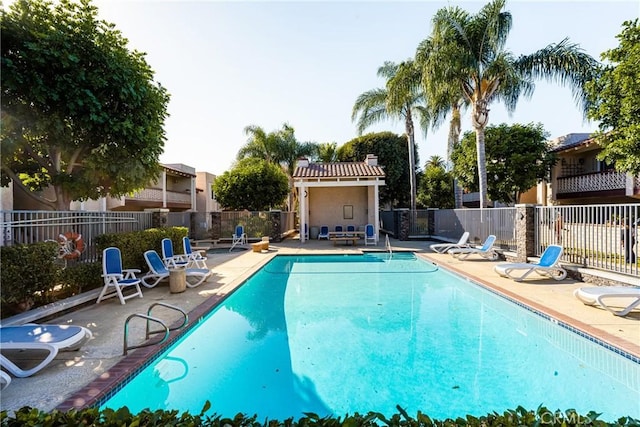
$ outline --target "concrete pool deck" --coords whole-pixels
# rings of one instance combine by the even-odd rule
[[[376,246],[335,246],[329,240],[301,242],[290,238],[280,243],[271,243],[269,253],[255,253],[250,249],[243,251],[209,253],[207,263],[214,273],[212,278],[200,286],[177,294],[170,293],[168,283],[164,282],[152,289],[143,288],[144,298],[129,299],[126,305],[120,305],[116,298],[97,304],[91,304],[42,323],[64,323],[85,326],[93,332],[94,337],[77,352],[61,352],[48,367],[28,378],[12,378],[12,383],[0,394],[0,408],[11,412],[26,405],[46,411],[83,405],[100,395],[122,375],[132,370],[154,350],[153,346],[130,351],[127,357],[123,357],[124,320],[133,313],[146,314],[148,307],[156,301],[174,305],[190,313],[190,323],[239,285],[276,254],[358,253],[362,250],[383,250],[383,243]],[[393,250],[413,250],[423,257],[445,268],[470,278],[493,290],[542,312],[640,358],[640,311],[636,310],[625,317],[619,317],[599,308],[586,306],[573,296],[573,290],[581,286],[592,286],[569,278],[559,282],[533,274],[523,283],[500,277],[493,270],[494,262],[472,257],[464,261],[457,260],[446,254],[436,254],[430,251],[428,241],[398,241],[391,239]],[[134,344],[144,341],[144,321],[135,318],[129,326],[129,342]],[[151,315],[167,320],[169,324],[180,319],[179,314],[158,306]]]

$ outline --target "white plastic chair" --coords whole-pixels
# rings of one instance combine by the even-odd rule
[[[377,243],[377,237],[375,234],[375,230],[372,224],[366,224],[365,229],[365,245],[376,245]]]
[[[165,264],[168,268],[172,268],[187,267],[188,263],[187,256],[185,255],[175,255],[173,251],[173,244],[170,238],[163,238],[162,241],[162,259]]]
[[[245,232],[244,231],[244,227],[241,225],[237,225],[234,233],[232,236],[232,243],[230,248],[229,251],[230,252],[234,249],[236,245],[246,245],[247,243],[247,237]]]
[[[122,269],[121,251],[116,247],[110,247],[103,250],[103,255],[102,259],[104,286],[96,302],[97,303],[114,296],[118,296],[120,303],[124,305],[126,300],[137,296],[141,298],[143,297],[140,285],[140,279],[136,278],[136,274],[141,272],[139,269]],[[134,293],[124,296],[123,291],[126,287],[135,289]]]
[[[318,240],[323,239],[329,239],[329,227],[326,225],[322,225],[320,228],[320,230],[317,238]]]
[[[187,259],[188,264],[187,267],[203,268],[207,268],[206,262],[208,258],[202,256],[200,252],[192,250],[190,241],[188,237],[183,237],[183,247],[184,253]]]

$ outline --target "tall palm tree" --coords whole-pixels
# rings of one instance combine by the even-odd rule
[[[424,93],[427,103],[430,107],[432,119],[432,127],[437,128],[450,112],[449,130],[447,140],[446,170],[451,171],[453,167],[451,159],[454,147],[458,145],[461,132],[461,112],[468,104],[465,99],[459,85],[454,81],[430,81],[426,74],[422,74],[422,82]],[[419,68],[423,68],[430,55],[435,42],[431,37],[420,43],[416,52],[416,62]],[[461,208],[463,204],[462,201],[462,189],[459,185],[457,179],[454,179],[454,203],[455,208]],[[435,34],[435,38],[440,34]]]
[[[301,157],[307,157],[317,155],[318,148],[316,144],[311,142],[301,142],[296,139],[294,128],[285,123],[282,129],[277,133],[278,147],[277,161],[283,168],[288,177],[290,190],[288,200],[288,210],[293,210],[297,200],[297,192],[294,191],[293,175],[297,161]]]
[[[421,127],[425,130],[425,125],[429,123],[429,113],[424,105],[424,100],[420,86],[421,78],[419,69],[411,59],[398,64],[386,61],[378,70],[378,76],[385,78],[387,82],[385,88],[372,89],[359,95],[352,110],[352,120],[357,122],[357,130],[360,135],[368,127],[378,122],[388,119],[398,119],[404,121],[408,142],[411,211],[415,211],[416,207],[415,129],[413,118],[414,111],[418,114]]]
[[[429,167],[440,168],[445,169],[445,164],[446,166],[445,160],[441,157],[437,155],[432,155],[426,163],[425,168]]]
[[[240,148],[237,154],[237,160],[245,158],[260,158],[273,163],[277,163],[278,151],[278,135],[274,132],[268,133],[264,131],[264,129],[255,125],[250,125],[245,127],[244,131],[249,137],[246,144]]]
[[[466,102],[470,104],[472,111],[471,121],[476,134],[477,153],[481,207],[486,207],[487,183],[484,135],[489,116],[489,105],[496,100],[504,102],[508,112],[514,112],[519,96],[532,97],[535,79],[545,79],[571,88],[574,98],[585,112],[587,107],[587,98],[583,89],[585,84],[595,73],[597,61],[566,39],[556,44],[552,44],[531,54],[515,58],[511,52],[504,48],[512,25],[512,15],[504,10],[505,0],[493,0],[482,8],[477,14],[471,15],[458,7],[448,7],[439,10],[433,18],[432,44],[430,53],[422,66],[423,81],[427,92],[437,92],[436,85],[456,83]]]

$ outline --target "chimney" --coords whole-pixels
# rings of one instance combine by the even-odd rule
[[[298,159],[297,163],[297,167],[304,168],[308,167],[309,165],[309,161],[307,158],[303,157],[302,157]]]
[[[377,156],[373,154],[367,154],[365,161],[365,163],[369,166],[377,166]]]

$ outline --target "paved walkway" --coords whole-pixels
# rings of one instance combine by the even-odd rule
[[[163,302],[177,306],[189,312],[193,310],[190,321],[204,305],[209,305],[235,288],[267,261],[277,254],[334,253],[354,253],[366,248],[383,250],[382,246],[335,246],[330,241],[309,241],[302,245],[298,239],[288,239],[281,243],[272,244],[269,253],[255,253],[250,250],[230,253],[222,249],[216,254],[209,253],[207,262],[215,274],[209,281],[198,287],[172,295],[166,282],[152,289],[143,289],[144,298],[130,300],[123,306],[115,299],[93,304],[51,320],[47,323],[64,323],[82,325],[92,330],[94,337],[77,352],[61,352],[53,363],[32,377],[26,378],[14,378],[10,386],[0,395],[0,409],[11,411],[27,406],[50,411],[77,396],[80,389],[90,394],[94,392],[90,386],[101,380],[108,381],[115,373],[114,367],[123,365],[123,322],[131,313],[145,313],[153,302]],[[471,258],[465,261],[458,261],[447,255],[434,254],[428,248],[430,242],[403,242],[391,240],[394,249],[411,249],[441,266],[469,277],[484,285],[535,308],[635,355],[640,357],[640,311],[635,311],[624,318],[615,316],[604,310],[583,305],[572,294],[573,290],[585,284],[570,279],[560,282],[533,275],[523,284],[498,276],[493,270],[494,262]],[[142,342],[144,338],[144,322],[132,321],[129,330],[131,344]],[[178,314],[157,306],[152,315],[172,321],[180,320]],[[131,351],[129,356],[141,356],[148,348]]]

